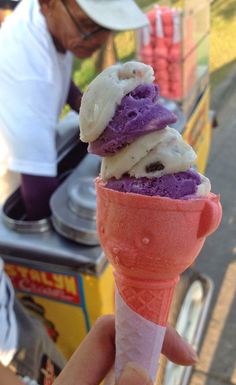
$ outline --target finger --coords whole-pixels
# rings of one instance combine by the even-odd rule
[[[115,383],[115,371],[114,364],[113,366],[107,374],[105,378],[104,377],[103,385],[114,385]]]
[[[117,384],[118,385],[152,385],[152,382],[149,376],[146,371],[134,363],[128,363],[125,367],[123,371]]]
[[[115,322],[113,316],[104,316],[97,320],[94,326],[80,345],[71,358],[64,369],[56,380],[55,385],[62,385],[66,384],[75,385],[98,385],[108,372],[114,363],[115,353]]]
[[[193,365],[199,360],[196,353],[190,344],[187,343],[177,332],[172,326],[168,325],[167,327],[163,345],[162,349],[162,353],[171,361],[179,365]]]

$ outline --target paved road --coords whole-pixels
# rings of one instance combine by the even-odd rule
[[[213,141],[206,175],[211,179],[213,192],[220,193],[223,209],[223,220],[219,230],[207,240],[205,247],[198,259],[196,266],[199,271],[208,274],[214,281],[215,287],[210,318],[200,354],[200,360],[192,376],[191,385],[207,385],[236,384],[236,66],[230,77],[218,88],[217,92],[213,97],[213,105],[217,110],[219,126],[213,133]]]

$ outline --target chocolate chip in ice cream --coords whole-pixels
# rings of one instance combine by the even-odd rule
[[[159,161],[155,161],[157,162],[154,162],[150,164],[145,167],[146,172],[149,173],[157,171],[160,171],[164,169],[166,167]]]

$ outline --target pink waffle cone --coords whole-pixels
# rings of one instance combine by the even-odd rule
[[[137,279],[129,278],[121,273],[114,272],[116,285],[122,298],[131,309],[143,317],[161,326],[166,326],[170,307],[172,300],[176,283],[180,280],[178,276],[171,280],[158,281]]]
[[[124,302],[126,306],[119,306],[117,310],[122,321],[122,329],[118,319],[119,333],[124,344],[124,350],[127,350],[127,338],[123,338],[123,327],[125,335],[132,335],[132,325],[135,325],[135,321],[127,322],[127,328],[124,321],[128,317],[137,318],[136,329],[134,334],[132,346],[128,348],[129,354],[126,360],[135,360],[142,365],[142,359],[139,354],[137,360],[135,353],[140,336],[144,334],[137,329],[148,330],[154,326],[156,337],[149,335],[150,342],[145,345],[152,352],[160,351],[161,347],[151,347],[153,340],[160,345],[163,340],[163,328],[165,328],[175,286],[181,273],[193,263],[201,249],[207,236],[214,232],[220,223],[222,212],[219,197],[211,192],[207,197],[185,200],[178,200],[156,196],[151,197],[138,194],[120,192],[105,188],[101,178],[96,178],[97,200],[97,227],[101,245],[107,258],[113,266],[116,284],[118,289],[119,303]],[[123,351],[122,344],[117,335],[118,351]],[[125,363],[122,357],[122,363],[118,363],[118,374]],[[143,357],[152,354],[146,350],[143,353]],[[151,370],[151,377],[155,378],[154,369]],[[117,353],[120,358],[124,354]]]

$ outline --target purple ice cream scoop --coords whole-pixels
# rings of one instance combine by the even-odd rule
[[[89,144],[88,152],[102,156],[108,156],[113,154],[132,142],[142,135],[165,128],[168,125],[175,123],[177,119],[175,114],[170,111],[157,102],[159,95],[159,89],[157,85],[151,84],[142,84],[137,87],[131,92],[122,98],[120,105],[116,109],[114,116],[98,139]]]
[[[106,184],[106,187],[115,190],[122,192],[133,193],[151,196],[157,195],[174,199],[185,199],[192,198],[195,193],[196,193],[197,187],[201,183],[201,179],[198,173],[192,169],[189,170],[172,174],[165,175],[161,177],[157,178],[148,178],[144,177],[140,178],[131,177],[127,175],[118,180],[114,178],[109,179]]]

